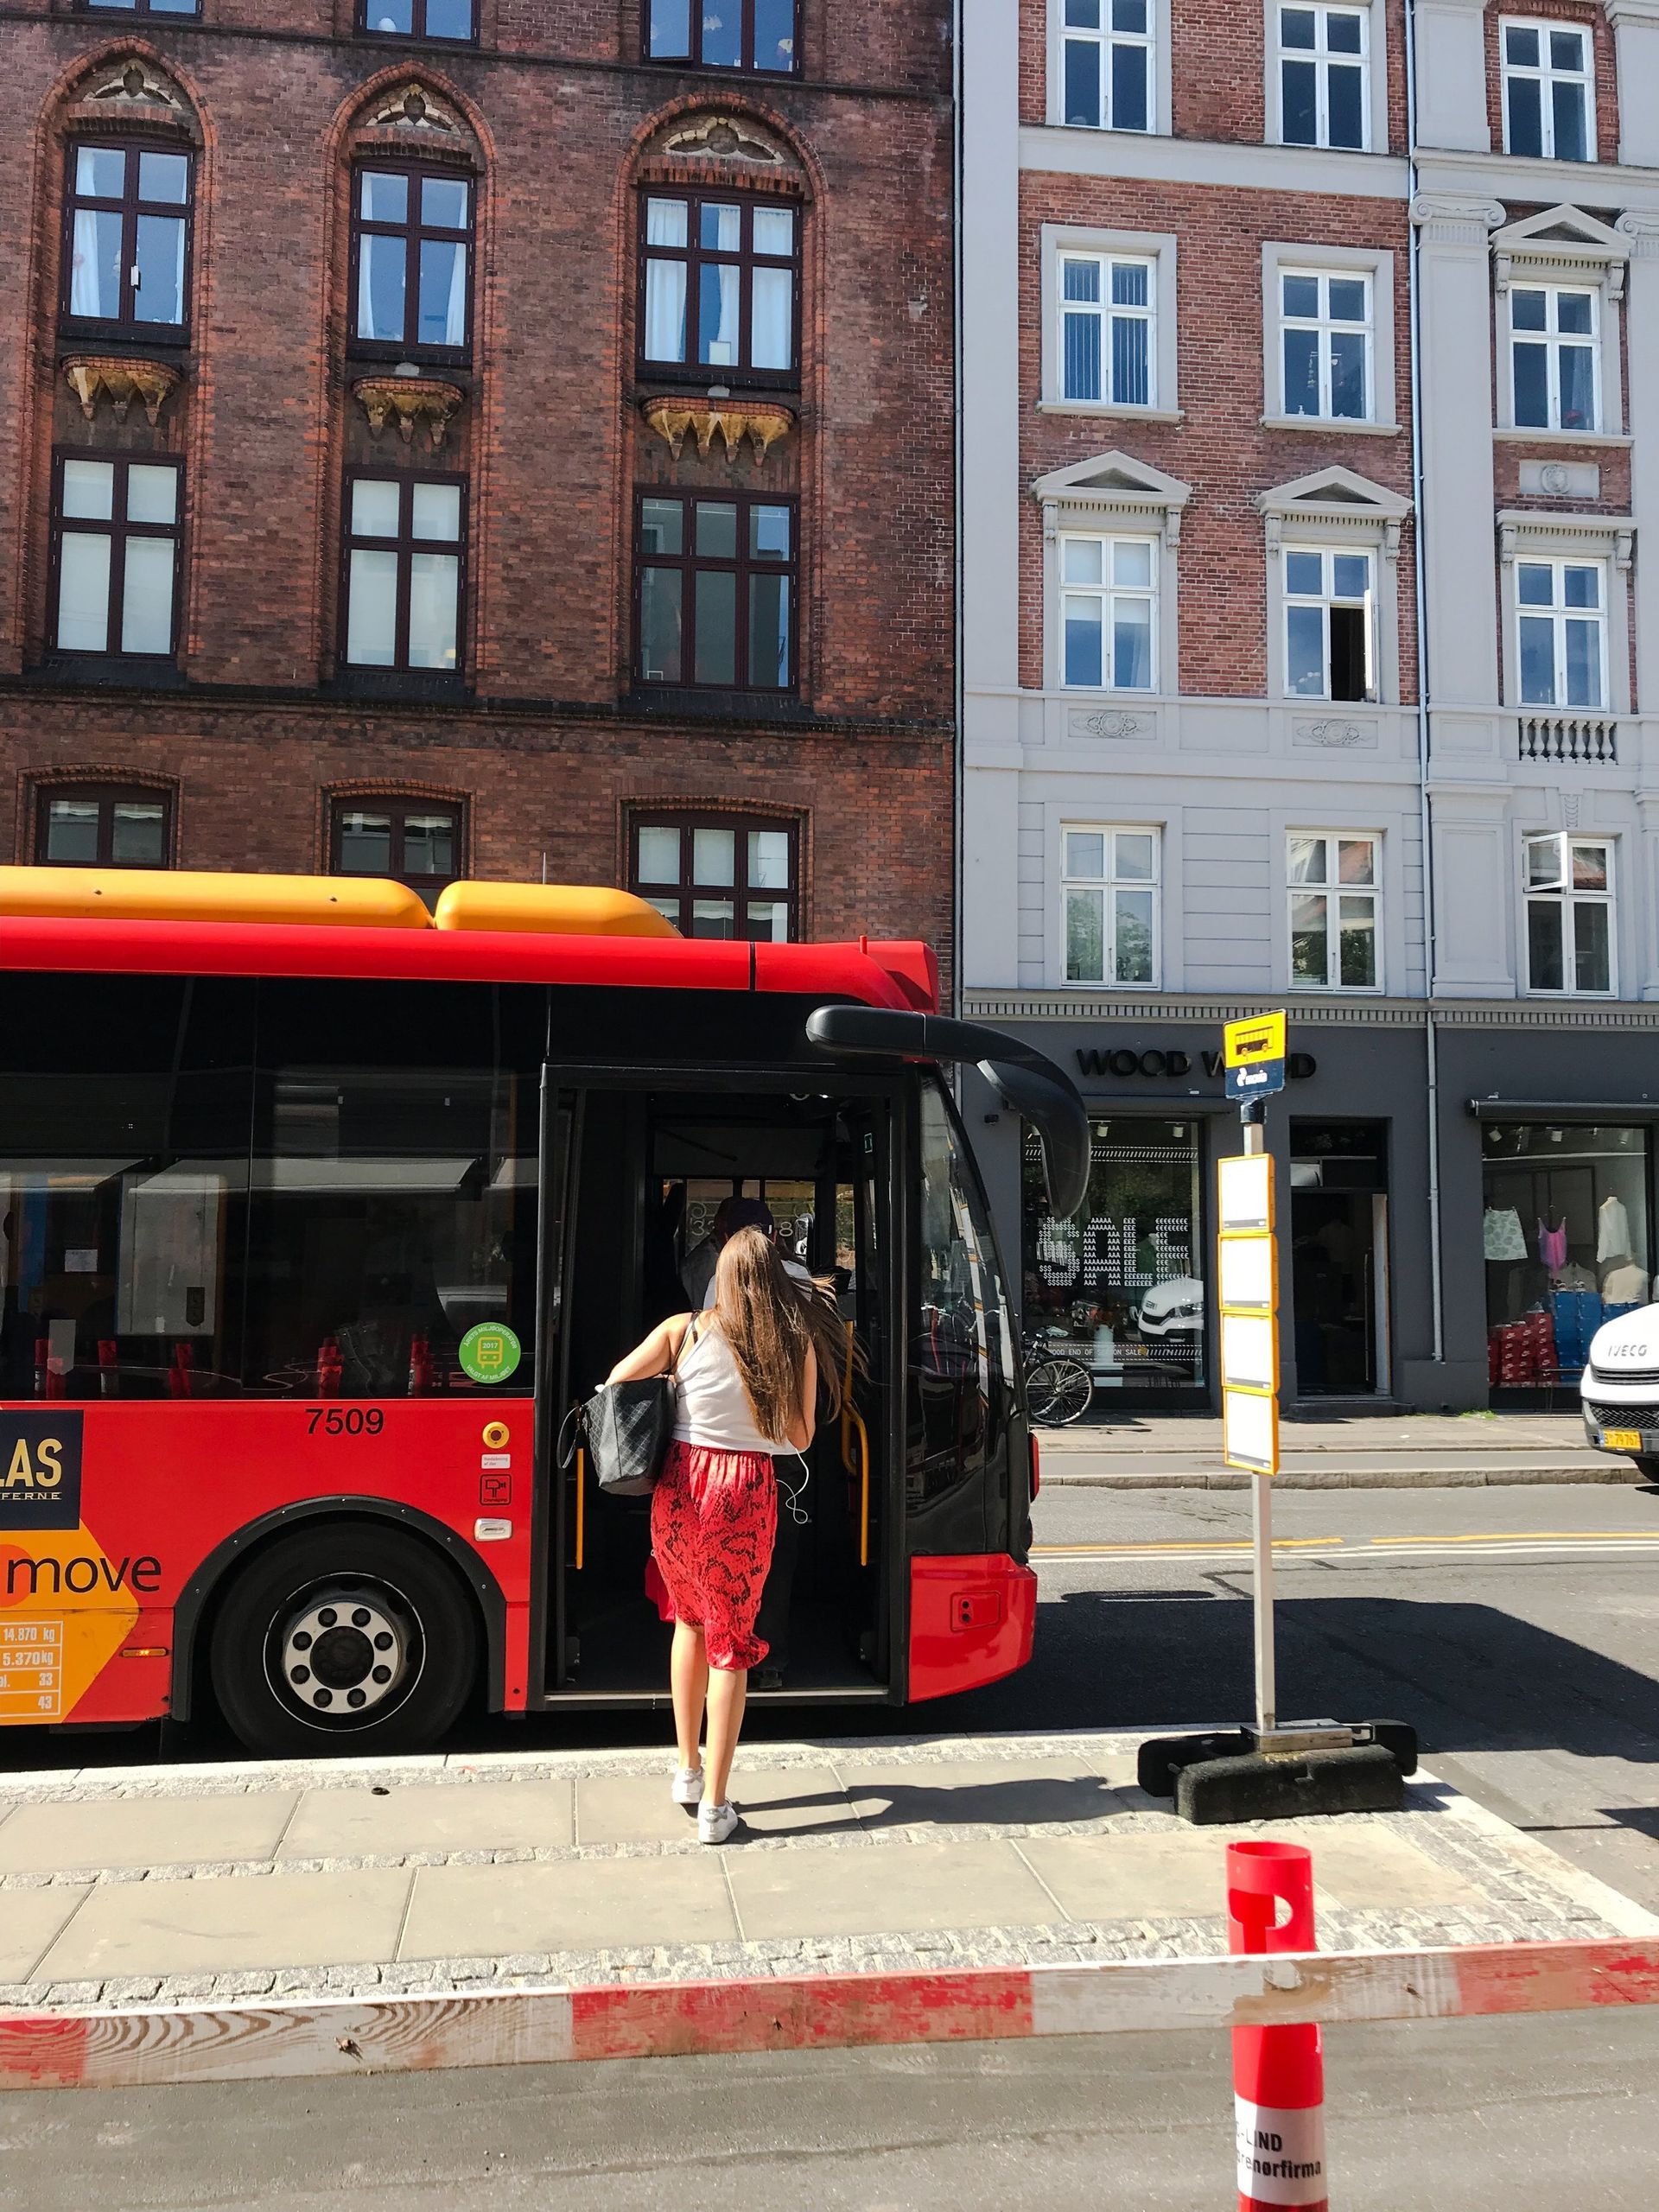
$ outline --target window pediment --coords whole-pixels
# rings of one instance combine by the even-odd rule
[[[1030,489],[1042,508],[1046,537],[1053,537],[1063,524],[1084,521],[1129,520],[1160,530],[1172,546],[1179,542],[1181,516],[1192,496],[1192,486],[1129,454],[1115,450],[1065,466],[1035,480]]]
[[[1497,290],[1504,291],[1516,276],[1547,276],[1599,284],[1608,281],[1615,297],[1622,291],[1624,265],[1630,256],[1631,238],[1595,217],[1565,203],[1497,229],[1491,237]]]
[[[1413,506],[1409,499],[1346,467],[1334,465],[1306,474],[1256,496],[1255,505],[1266,521],[1268,553],[1277,556],[1286,530],[1310,524],[1322,532],[1353,532],[1382,543],[1390,563],[1397,557],[1402,524]]]
[[[779,136],[747,116],[721,111],[681,116],[652,135],[645,149],[645,157],[650,160],[717,162],[801,175],[801,164]]]

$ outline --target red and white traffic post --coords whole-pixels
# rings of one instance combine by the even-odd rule
[[[1315,2024],[1236,2027],[1232,2033],[1239,2212],[1267,2212],[1267,2208],[1297,2207],[1304,2212],[1326,2212],[1328,2198],[1324,2135],[1324,2096],[1321,2029]],[[1228,1846],[1227,1897],[1230,1951],[1235,1954],[1310,1952],[1315,1949],[1311,1853],[1300,1845],[1254,1840]]]

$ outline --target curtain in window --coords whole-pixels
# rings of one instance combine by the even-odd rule
[[[101,304],[100,266],[101,219],[99,211],[83,208],[75,211],[70,305],[72,315],[88,317],[113,316],[118,312],[118,288],[108,308]],[[115,217],[112,226],[116,238],[115,257],[119,260],[119,216]]]
[[[444,345],[460,348],[467,343],[467,250],[463,244],[454,246],[443,341]]]
[[[686,267],[683,263],[653,258],[647,262],[645,356],[647,359],[679,362],[685,359]]]
[[[752,281],[752,313],[751,353],[752,365],[760,369],[785,370],[792,366],[793,276],[789,270],[755,269]]]

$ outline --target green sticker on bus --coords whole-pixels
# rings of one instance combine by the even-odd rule
[[[471,1327],[461,1341],[458,1356],[462,1370],[473,1382],[481,1384],[506,1382],[518,1369],[522,1355],[521,1343],[513,1330],[501,1324],[484,1323]]]

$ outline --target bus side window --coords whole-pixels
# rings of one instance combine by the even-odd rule
[[[907,1503],[912,1515],[963,1484],[988,1483],[1001,1498],[1010,1402],[1012,1354],[1007,1303],[982,1198],[962,1150],[963,1141],[938,1084],[929,1081],[921,1090],[919,1129],[919,1232],[915,1295],[918,1305],[910,1344]],[[961,1548],[979,1548],[1000,1510],[991,1495],[972,1503],[984,1516],[977,1541]]]

